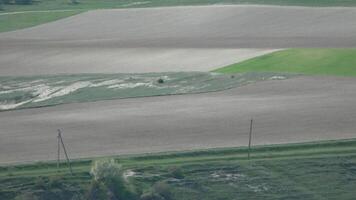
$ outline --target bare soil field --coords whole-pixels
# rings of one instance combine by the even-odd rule
[[[26,29],[4,33],[0,33],[0,75],[28,75],[70,73],[134,73],[172,71],[207,71],[282,48],[297,47],[356,47],[356,25],[354,21],[356,14],[356,8],[318,8],[296,7],[266,6],[219,6],[176,7],[132,9],[98,10],[88,12],[50,23]]]
[[[354,104],[356,96],[356,79],[352,78],[332,77],[298,77],[280,81],[275,80],[262,82],[220,92],[201,94],[128,99],[64,105],[50,107],[4,112],[0,112],[0,163],[9,163],[42,160],[54,160],[56,155],[56,129],[60,127],[63,131],[63,137],[72,158],[77,158],[107,155],[156,152],[221,147],[246,146],[248,138],[249,121],[252,116],[255,121],[253,133],[253,144],[269,144],[352,138],[356,137],[356,108]]]

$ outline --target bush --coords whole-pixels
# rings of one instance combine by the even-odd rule
[[[170,187],[167,183],[161,181],[156,183],[153,186],[153,192],[158,194],[164,198],[165,200],[169,200],[172,199],[172,195]]]
[[[173,167],[168,171],[170,171],[170,175],[174,178],[178,179],[182,179],[184,178],[184,174],[181,168],[177,167]]]
[[[86,197],[86,199],[91,200],[107,200],[109,199],[108,190],[106,186],[101,182],[99,182],[95,180],[93,180],[90,185],[87,192]]]
[[[160,78],[156,81],[160,84],[163,84],[164,82],[165,81],[161,78]]]
[[[90,172],[94,178],[95,181],[103,183],[107,189],[109,195],[112,199],[127,200],[136,199],[136,196],[134,192],[129,188],[128,183],[126,183],[123,177],[123,173],[122,170],[121,165],[118,164],[112,159],[108,160],[103,160],[95,161]]]
[[[121,165],[117,164],[114,160],[115,159],[111,159],[109,160],[101,160],[95,161],[91,169],[90,173],[94,178],[97,181],[104,181],[113,177],[122,177],[122,169]]]
[[[172,198],[172,194],[170,188],[170,186],[166,183],[161,181],[154,184],[149,192],[144,193],[140,198],[142,200],[171,200]]]

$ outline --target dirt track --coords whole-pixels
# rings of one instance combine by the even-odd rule
[[[262,82],[222,92],[192,95],[172,96],[143,98],[76,104],[70,104],[44,108],[22,110],[7,112],[0,112],[0,163],[55,159],[56,153],[56,129],[61,127],[71,157],[87,157],[103,155],[169,151],[218,147],[225,147],[246,145],[250,118],[254,117],[255,121],[253,144],[262,144],[283,143],[348,138],[356,137],[356,108],[354,104],[356,97],[356,78],[310,77],[299,77],[282,81],[274,81]]]
[[[69,73],[101,73],[124,72],[193,71],[209,70],[236,62],[281,48],[296,47],[356,47],[356,8],[314,8],[267,6],[199,6],[195,7],[183,7],[107,10],[98,10],[88,12],[61,20],[31,28],[0,34],[0,75],[23,75]]]

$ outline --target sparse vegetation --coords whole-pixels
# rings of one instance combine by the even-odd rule
[[[46,199],[87,200],[124,199],[157,200],[202,199],[206,200],[227,199],[261,199],[265,200],[274,199],[315,199],[326,196],[330,199],[353,199],[355,192],[352,188],[356,187],[356,176],[355,172],[356,160],[356,140],[342,140],[338,141],[253,147],[251,160],[247,160],[246,153],[246,148],[232,148],[176,153],[171,153],[102,159],[92,162],[88,160],[81,160],[73,162],[74,176],[70,175],[64,163],[60,167],[59,173],[55,163],[42,163],[30,165],[21,165],[11,166],[12,176],[8,176],[9,167],[4,166],[0,168],[0,199],[35,199],[42,200]],[[122,171],[131,170],[135,172],[128,183],[122,178]],[[172,170],[184,172],[184,176],[179,179],[172,177]],[[126,193],[122,191],[131,191]]]

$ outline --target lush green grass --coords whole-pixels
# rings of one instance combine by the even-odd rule
[[[162,181],[169,185],[169,188],[173,195],[173,199],[259,199],[353,199],[356,193],[353,189],[356,185],[356,140],[333,141],[285,145],[261,146],[253,148],[251,160],[246,159],[247,148],[238,148],[216,149],[200,151],[169,153],[116,157],[115,160],[121,164],[125,170],[132,170],[137,174],[129,179],[131,184],[140,192],[147,190],[154,184]],[[56,197],[56,199],[69,199],[75,194],[84,194],[90,184],[92,178],[89,174],[91,159],[74,161],[73,166],[75,176],[70,176],[64,162],[60,167],[59,173],[57,172],[55,163],[41,163],[26,165],[6,166],[0,167],[0,199],[11,199],[22,193],[31,192],[43,197]]]
[[[316,75],[327,75],[350,76],[356,76],[356,49],[288,49],[261,56],[215,70],[217,72],[226,73],[257,72],[281,72],[296,73]]]
[[[74,15],[79,13],[82,11],[62,11],[60,12],[48,12],[44,13],[36,12],[23,13],[7,15],[0,15],[0,32],[10,31],[18,29],[25,28],[41,24],[60,19],[66,17]]]

